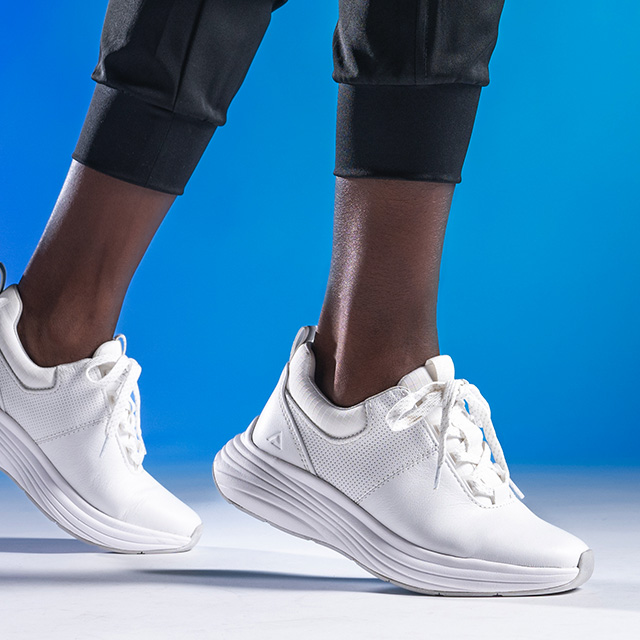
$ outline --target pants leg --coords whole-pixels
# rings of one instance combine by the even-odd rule
[[[335,175],[345,177],[370,177],[449,182],[458,182],[472,130],[481,88],[489,83],[488,64],[496,42],[499,22],[504,0],[340,0],[340,16],[334,35],[334,79],[340,83],[338,107]]]
[[[216,128],[225,123],[228,106],[242,83],[269,23],[272,12],[287,0],[110,0],[102,32],[99,61],[92,75],[97,84],[73,157],[83,164],[114,177],[156,190],[180,195]]]
[[[268,25],[272,12],[287,0],[110,0],[103,29],[99,60],[92,76],[97,85],[73,158],[103,173],[149,188],[175,194],[181,194],[216,128],[225,123],[227,108],[242,83]],[[385,177],[419,180],[458,182],[471,133],[481,86],[488,84],[488,62],[494,47],[503,0],[340,0],[340,15],[334,36],[334,79],[340,83],[335,175],[346,177]]]

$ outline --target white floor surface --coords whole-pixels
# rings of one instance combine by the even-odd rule
[[[49,522],[8,479],[0,473],[0,640],[115,639],[200,639],[312,640],[316,638],[343,640],[484,639],[640,639],[640,470],[514,470],[514,478],[527,495],[525,502],[538,514],[584,538],[597,553],[594,577],[583,587],[569,594],[519,598],[444,598],[412,594],[375,579],[343,557],[323,547],[287,535],[224,504],[211,483],[208,469],[203,464],[193,469],[157,469],[156,476],[199,511],[207,527],[199,546],[189,553],[173,555],[124,556],[102,552],[73,539]]]

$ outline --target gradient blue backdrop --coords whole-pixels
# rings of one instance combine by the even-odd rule
[[[492,84],[484,91],[462,183],[457,191],[445,248],[439,318],[442,351],[453,355],[460,374],[476,383],[491,402],[498,431],[511,462],[539,464],[637,465],[640,440],[638,414],[638,231],[640,3],[622,0],[612,5],[583,0],[526,2],[508,0],[491,68]],[[292,0],[277,13],[246,81],[230,110],[228,124],[218,131],[186,191],[162,227],[132,284],[119,328],[129,336],[130,354],[141,362],[144,430],[152,464],[179,461],[209,462],[216,450],[259,412],[278,377],[298,325],[317,322],[329,264],[332,220],[335,85],[331,79],[331,40],[337,1]],[[0,34],[0,257],[16,281],[33,250],[63,180],[93,88],[91,78],[106,1],[33,0],[23,3],[4,3]]]

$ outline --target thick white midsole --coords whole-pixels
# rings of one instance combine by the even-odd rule
[[[42,512],[67,532],[84,541],[112,551],[124,553],[142,553],[186,551],[197,542],[198,530],[189,538],[134,525],[114,518],[93,507],[65,480],[33,440],[16,421],[0,410],[0,469],[6,473],[19,485]]]
[[[390,531],[367,512],[328,483],[308,472],[257,449],[251,438],[252,425],[248,431],[231,440],[216,456],[213,467],[215,481],[224,498],[251,514],[288,532],[326,545],[344,554],[378,577],[419,592],[448,595],[526,595],[557,592],[575,588],[587,580],[591,572],[591,551],[584,552],[584,567],[550,568],[530,567],[445,555],[416,546]]]

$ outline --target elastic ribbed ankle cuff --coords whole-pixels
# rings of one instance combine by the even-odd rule
[[[481,87],[467,84],[414,85],[352,85],[340,84],[338,102],[335,176],[348,178],[369,177],[457,183],[461,181],[461,173],[474,123]]]
[[[216,128],[214,123],[186,118],[143,101],[131,95],[101,84],[97,84],[79,139],[72,157],[79,162],[105,174],[141,186],[175,195],[182,194],[187,183]]]

